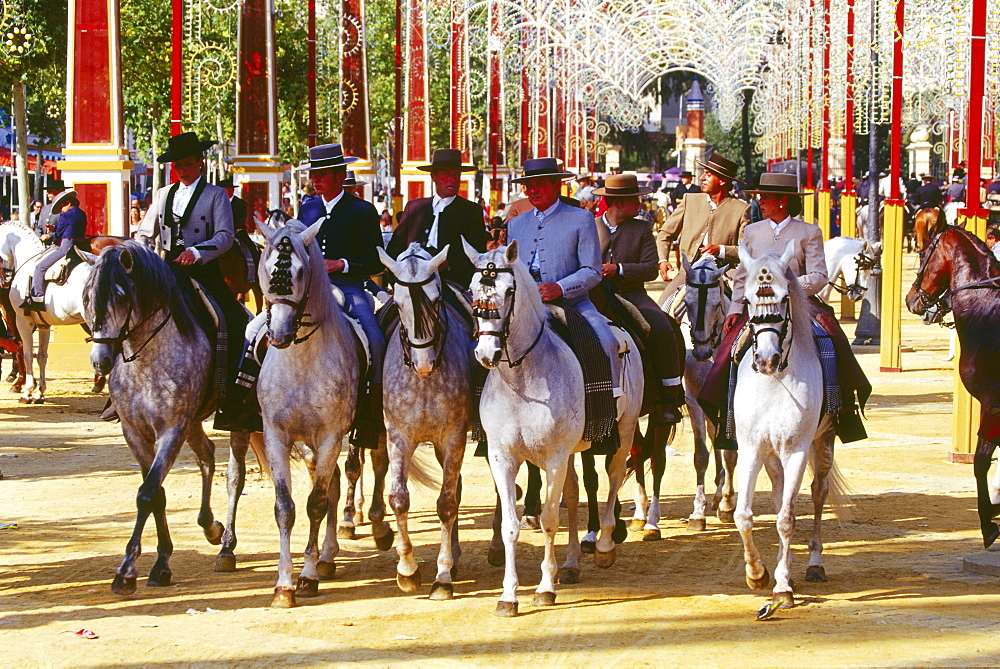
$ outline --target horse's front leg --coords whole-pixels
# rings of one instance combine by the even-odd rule
[[[989,470],[993,454],[998,444],[983,439],[979,439],[974,457],[974,472],[977,488],[977,507],[985,549],[989,548],[1000,536],[1000,527],[992,520],[1000,509],[1000,505],[994,504],[990,492]]]
[[[719,489],[720,493],[717,509],[717,516],[721,522],[735,522],[733,517],[737,498],[735,483],[736,470],[738,458],[738,452],[734,450],[722,449],[716,449],[717,464],[721,457],[721,465],[717,474],[717,480],[721,481]]]
[[[386,506],[385,501],[385,482],[388,474],[390,461],[386,444],[386,432],[383,428],[379,435],[377,448],[371,452],[371,460],[374,477],[371,506],[369,510],[369,517],[372,527],[373,538],[377,548],[384,551],[391,548],[395,537],[389,523],[385,521]],[[363,486],[359,485],[356,489],[360,495],[357,508],[361,509],[364,503]]]
[[[752,506],[756,481],[763,463],[762,459],[756,449],[747,444],[746,455],[738,460],[737,469],[740,489],[734,519],[744,545],[745,573],[747,585],[752,589],[761,590],[767,587],[770,582],[770,575],[753,540],[753,515]]]
[[[516,616],[518,612],[517,588],[519,583],[516,567],[516,548],[520,527],[516,511],[516,497],[515,478],[521,463],[513,461],[510,456],[500,454],[500,448],[496,440],[490,439],[491,446],[488,458],[498,495],[502,514],[501,533],[504,542],[505,572],[503,584],[503,591],[494,614],[500,617],[509,617]]]
[[[447,436],[448,441],[437,452],[443,473],[442,486],[437,502],[437,511],[441,526],[441,544],[437,565],[437,574],[429,597],[434,600],[447,600],[453,598],[453,586],[452,581],[457,572],[456,564],[460,553],[457,540],[457,521],[460,492],[460,472],[465,449],[466,434],[464,430]]]
[[[220,545],[224,530],[222,524],[215,520],[211,505],[211,490],[215,467],[215,450],[214,445],[204,432],[199,422],[191,426],[188,442],[195,454],[202,478],[201,503],[197,522],[203,529],[206,539],[213,545]]]
[[[291,532],[295,521],[295,505],[292,496],[289,457],[291,444],[283,435],[265,425],[265,452],[275,491],[275,503],[274,512],[280,540],[277,581],[270,606],[276,608],[290,608],[295,606],[295,590],[292,579],[293,563],[290,547]]]
[[[44,403],[45,399],[46,385],[46,374],[48,357],[49,345],[51,338],[51,327],[43,327],[38,329],[38,352],[37,357],[39,374],[37,381],[37,388],[32,394],[32,401],[37,404]]]
[[[823,511],[830,487],[830,477],[834,462],[834,441],[835,435],[831,425],[818,440],[814,440],[813,447],[816,456],[813,463],[814,471],[814,476],[811,487],[814,510],[813,528],[812,537],[809,543],[810,555],[806,573],[806,582],[822,582],[827,581],[822,559],[822,555],[824,547],[822,540],[822,519]]]
[[[653,428],[656,439],[656,443],[660,445],[654,448],[651,454],[651,475],[653,479],[653,492],[650,502],[646,522],[643,528],[643,541],[655,541],[661,539],[661,533],[658,524],[661,517],[661,508],[660,503],[662,480],[665,472],[666,458],[666,448],[673,428],[669,426],[660,425]]]
[[[705,490],[705,475],[711,460],[711,455],[708,446],[706,420],[703,412],[696,401],[687,403],[694,440],[694,466],[696,474],[696,491],[694,501],[693,511],[688,520],[689,529],[699,531],[705,530],[707,526],[705,516],[708,506],[708,502]],[[720,495],[718,489],[712,502],[713,507],[717,506]]]
[[[579,562],[582,552],[578,532],[578,513],[580,497],[579,481],[575,467],[575,455],[571,453],[567,466],[567,472],[564,480],[563,495],[567,509],[567,525],[568,541],[565,560],[557,574],[559,584],[576,584],[580,582],[580,571]]]
[[[20,403],[31,403],[37,383],[34,374],[34,326],[19,316],[17,320],[17,328],[22,344],[23,373],[19,379],[20,383],[15,382],[11,392],[20,392],[22,396],[18,399]]]
[[[340,472],[339,466],[335,465],[330,481],[328,493],[327,520],[322,548],[316,568],[316,572],[321,580],[333,580],[336,575],[336,558],[339,553],[339,548],[337,518],[341,487]]]
[[[587,499],[587,531],[581,543],[582,551],[591,555],[595,552],[599,533],[601,527],[598,498],[599,478],[596,470],[595,457],[588,449],[580,454],[583,473],[582,476]]]
[[[226,523],[222,537],[222,547],[216,561],[215,572],[236,572],[235,548],[237,543],[235,524],[238,503],[244,489],[246,477],[246,457],[251,436],[249,432],[239,431],[231,431],[230,436],[230,455],[226,472],[227,488],[227,516]]]
[[[362,522],[360,514],[360,507],[356,506],[355,494],[361,474],[363,463],[363,457],[361,448],[351,444],[348,448],[343,470],[347,481],[343,518],[338,531],[339,539],[356,539],[356,526]]]
[[[565,457],[555,454],[545,463],[546,479],[546,496],[539,519],[545,542],[544,557],[541,566],[541,578],[532,602],[532,606],[553,606],[556,600],[555,585],[557,570],[555,554],[555,539],[559,522],[559,506],[567,474],[568,462]]]
[[[392,473],[389,500],[395,516],[399,535],[397,546],[398,561],[396,578],[398,587],[405,593],[415,593],[422,583],[422,578],[419,568],[419,564],[413,555],[408,523],[408,514],[410,506],[410,494],[408,488],[408,468],[417,444],[413,443],[397,430],[390,428],[391,432],[388,447]]]
[[[644,466],[645,460],[641,459],[641,455],[634,460],[634,511],[629,528],[633,531],[642,531],[646,523],[646,508],[649,503],[649,498],[646,490],[644,470]],[[651,440],[652,436],[650,432],[646,438]]]
[[[602,568],[610,568],[616,561],[616,544],[625,539],[620,532],[616,533],[619,524],[618,513],[618,495],[625,478],[626,462],[628,451],[624,448],[620,448],[613,455],[607,457],[606,468],[609,483],[608,496],[601,515],[601,532],[597,542],[595,553],[595,565]],[[621,444],[630,443],[634,427],[630,429],[619,425]],[[658,498],[658,493],[653,496]]]
[[[310,523],[307,544],[304,554],[304,564],[296,586],[296,597],[318,597],[318,584],[320,576],[317,568],[320,557],[319,534],[322,521],[327,517],[330,500],[329,496],[331,481],[337,467],[337,461],[343,434],[326,435],[315,447],[315,470],[312,489],[307,499],[307,515]]]
[[[810,444],[807,443],[783,458],[782,467],[784,474],[784,480],[781,489],[781,506],[777,516],[777,528],[779,540],[779,550],[775,574],[774,600],[782,602],[783,606],[794,606],[793,589],[791,583],[791,544],[796,524],[795,507],[799,491],[806,468]]]

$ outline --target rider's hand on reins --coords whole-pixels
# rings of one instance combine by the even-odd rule
[[[668,273],[674,270],[669,261],[663,260],[659,262],[659,272],[662,280],[667,281],[669,279]]]
[[[325,259],[325,268],[327,273],[329,274],[343,271],[345,265],[343,259]]]
[[[174,262],[179,265],[186,266],[194,264],[196,259],[194,254],[190,249],[186,249],[178,255]]]
[[[618,264],[602,264],[602,277],[607,277],[614,276],[618,274]]]
[[[723,326],[723,330],[724,334],[728,334],[737,324],[740,319],[740,314],[730,314],[726,319]]]
[[[558,283],[548,282],[550,283],[543,283],[538,286],[540,297],[545,303],[562,297],[563,293],[561,288]]]

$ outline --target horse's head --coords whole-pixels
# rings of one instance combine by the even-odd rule
[[[302,325],[311,288],[315,282],[317,289],[329,292],[329,284],[326,278],[325,263],[319,247],[314,241],[323,221],[318,221],[307,229],[300,221],[288,218],[283,212],[274,211],[267,222],[258,226],[267,239],[258,268],[258,278],[266,308],[268,341],[275,348],[286,348],[295,341],[297,332]],[[322,318],[324,314],[308,314],[314,320]]]
[[[449,245],[445,246],[434,258],[418,243],[414,242],[394,261],[381,247],[377,249],[382,263],[397,278],[394,299],[399,311],[400,321],[399,330],[404,360],[420,378],[427,378],[436,366],[444,341],[445,333],[442,306],[441,282],[437,269],[446,261]]]
[[[786,346],[791,328],[792,309],[791,305],[792,291],[796,278],[789,270],[788,265],[794,254],[793,242],[789,242],[780,258],[772,252],[754,259],[741,241],[739,248],[739,258],[746,271],[745,298],[748,304],[753,351],[753,365],[755,370],[765,374],[773,374],[783,369],[787,363],[788,351]]]
[[[905,299],[906,306],[913,314],[921,316],[926,324],[939,323],[950,308],[944,297],[951,284],[954,241],[947,230],[934,238],[932,242],[920,253],[921,264],[914,281]]]
[[[682,262],[686,275],[686,288],[683,298],[687,315],[691,328],[692,354],[696,360],[701,361],[709,359],[721,342],[723,324],[726,316],[723,280],[726,268],[719,268],[714,256],[704,254],[692,265],[685,254],[682,254]]]
[[[491,369],[497,367],[502,359],[506,348],[515,302],[518,274],[534,289],[534,284],[522,262],[518,263],[518,245],[516,240],[505,246],[481,254],[463,239],[463,248],[476,269],[470,286],[473,300],[472,305],[477,324],[475,336],[478,340],[475,350],[477,360],[485,367]],[[532,291],[538,301],[537,291]]]

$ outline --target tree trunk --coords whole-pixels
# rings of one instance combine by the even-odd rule
[[[151,125],[151,150],[152,152],[151,161],[153,169],[151,189],[152,188],[151,198],[157,192],[161,185],[160,179],[161,175],[161,170],[155,158],[159,155],[158,136],[155,120]]]
[[[35,178],[33,194],[33,199],[43,201],[43,181],[44,167],[43,148],[40,137],[39,139],[36,151],[36,161]]]
[[[13,104],[16,145],[15,170],[17,175],[18,189],[18,209],[19,213],[18,220],[25,224],[29,224],[28,216],[30,209],[30,198],[27,155],[27,122],[26,118],[25,83],[15,83],[13,87]]]

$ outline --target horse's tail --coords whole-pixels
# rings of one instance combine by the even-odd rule
[[[441,482],[435,475],[433,471],[427,464],[427,456],[421,455],[421,450],[430,450],[417,448],[414,452],[408,467],[408,480],[422,486],[438,490],[441,486]]]
[[[259,465],[261,478],[272,479],[272,474],[266,458],[263,437],[263,433],[255,432],[250,434],[249,445]]]
[[[829,449],[812,447],[811,451],[810,464],[814,477],[816,472],[826,468],[822,465],[826,465],[830,468],[827,475],[828,493],[826,503],[836,511],[838,522],[849,522],[853,520],[853,515],[851,511],[849,489],[845,478],[833,458],[833,444],[831,440]],[[827,464],[820,459],[830,458],[831,462]]]

